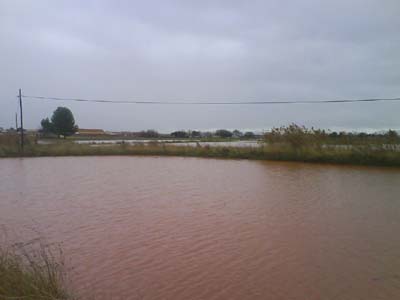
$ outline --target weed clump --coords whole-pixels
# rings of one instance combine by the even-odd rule
[[[67,292],[65,285],[65,276],[63,259],[61,250],[55,251],[53,248],[44,244],[39,240],[35,240],[29,243],[20,243],[9,246],[0,246],[0,299],[17,299],[40,300],[44,299],[55,300],[65,300],[74,298]]]

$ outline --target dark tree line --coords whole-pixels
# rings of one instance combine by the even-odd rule
[[[208,138],[212,137],[227,138],[244,138],[249,139],[254,138],[256,137],[254,133],[249,131],[244,133],[240,132],[242,131],[236,130],[231,131],[224,129],[219,129],[214,132],[210,132],[192,131],[187,131],[181,130],[172,132],[170,135],[175,138],[199,138],[204,137]]]

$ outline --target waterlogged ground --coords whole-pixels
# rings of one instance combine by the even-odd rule
[[[134,140],[76,140],[75,143],[82,144],[102,145],[111,144],[119,144],[124,143],[134,145],[139,145],[143,144],[145,145],[153,143],[164,143],[168,145],[181,146],[189,146],[194,147],[198,146],[225,147],[259,147],[263,145],[263,143],[259,141],[254,140],[238,141],[214,142],[210,142],[194,141],[187,142],[182,140],[139,140]]]
[[[138,145],[161,144],[177,146],[202,147],[224,147],[247,148],[258,148],[270,145],[260,140],[248,140],[226,141],[219,141],[209,142],[198,140],[190,140],[188,141],[176,139],[140,139],[124,140],[120,139],[110,140],[93,139],[91,140],[74,140],[74,143],[84,145],[90,145],[95,147],[115,145],[119,144]],[[325,148],[341,150],[350,150],[356,148],[367,150],[377,150],[400,151],[400,145],[396,144],[367,145],[355,145],[349,144],[343,145],[337,144],[324,144],[320,147]],[[58,140],[52,140],[49,139],[45,140],[39,140],[37,144],[46,145],[53,144],[58,142]]]
[[[80,294],[98,299],[338,299],[386,299],[400,299],[400,169],[251,161],[161,157],[62,157],[50,158],[0,159],[0,226],[10,229],[22,239],[32,238],[39,232],[51,242],[62,242],[72,283]]]

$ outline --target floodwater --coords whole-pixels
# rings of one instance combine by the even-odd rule
[[[10,228],[22,236],[32,237],[38,232],[50,241],[62,243],[72,285],[78,293],[91,299],[287,299],[326,299],[353,300],[400,299],[400,169],[236,160],[160,157],[63,157],[47,158],[0,159],[0,226]]]
[[[188,146],[195,147],[200,146],[223,147],[260,147],[264,144],[256,140],[243,140],[237,141],[215,142],[204,142],[199,140],[195,141],[187,142],[183,140],[173,140],[161,139],[157,140],[141,139],[136,139],[132,140],[76,140],[75,143],[80,144],[103,145],[108,145],[125,143],[127,144],[136,145],[156,143],[164,143],[168,145],[181,146]],[[38,141],[43,144],[52,143],[48,141]]]

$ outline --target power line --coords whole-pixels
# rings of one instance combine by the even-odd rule
[[[260,105],[283,104],[316,104],[339,103],[371,102],[396,101],[400,101],[400,97],[398,98],[381,98],[359,99],[347,99],[325,100],[311,101],[313,100],[287,101],[252,101],[244,102],[246,101],[230,102],[211,102],[207,101],[203,102],[199,101],[190,102],[180,101],[168,101],[164,102],[160,101],[150,101],[128,100],[117,100],[95,99],[71,98],[48,97],[42,96],[36,96],[22,95],[23,99],[24,98],[39,100],[65,101],[86,102],[104,103],[123,104],[153,104],[168,105]]]

